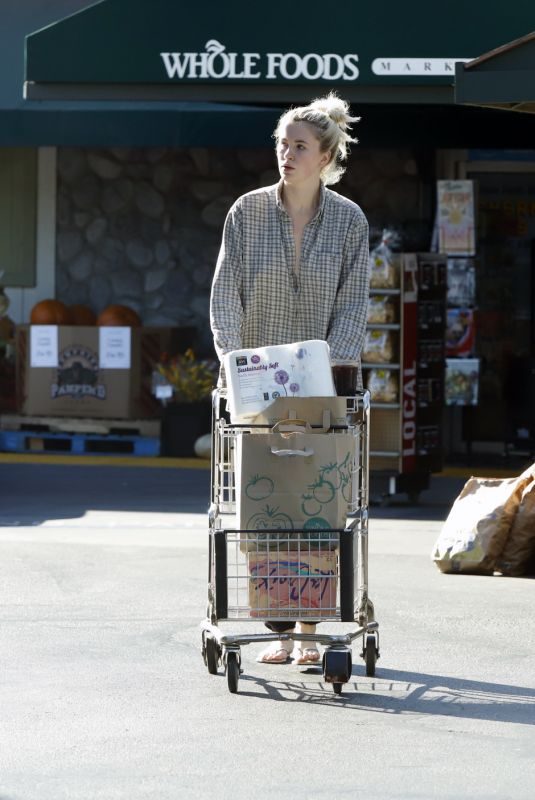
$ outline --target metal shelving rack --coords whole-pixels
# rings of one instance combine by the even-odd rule
[[[387,488],[385,494],[407,493],[412,500],[417,500],[419,493],[428,487],[430,474],[442,468],[441,422],[444,391],[444,367],[445,363],[444,340],[446,300],[446,257],[438,254],[406,253],[395,255],[399,262],[400,287],[396,289],[373,288],[370,295],[387,295],[397,299],[397,322],[385,324],[370,323],[367,328],[396,331],[397,335],[397,359],[391,363],[362,363],[365,387],[370,369],[383,369],[398,372],[398,401],[386,403],[372,401],[370,433],[370,471],[372,477],[385,479]]]

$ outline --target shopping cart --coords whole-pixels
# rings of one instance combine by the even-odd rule
[[[346,526],[336,529],[328,528],[272,529],[277,523],[274,516],[264,525],[240,529],[236,506],[239,499],[239,452],[245,437],[272,431],[268,425],[231,424],[226,405],[226,393],[222,391],[213,393],[212,456],[212,489],[209,516],[209,563],[207,619],[201,623],[203,660],[210,674],[217,674],[220,664],[225,668],[229,692],[236,693],[242,668],[241,647],[249,644],[294,639],[319,643],[325,647],[321,666],[325,681],[332,684],[335,693],[339,695],[352,674],[352,642],[361,638],[366,675],[373,676],[379,652],[379,633],[372,603],[368,596],[368,451],[370,402],[368,392],[341,399],[346,405],[345,423],[332,425],[325,436],[350,437],[342,442],[350,445],[351,458],[340,486],[341,478],[330,482],[347,500]],[[264,633],[226,634],[218,626],[219,621],[307,621],[356,623],[357,627],[340,635],[268,632]],[[298,459],[307,453],[280,450],[275,453],[282,458]]]

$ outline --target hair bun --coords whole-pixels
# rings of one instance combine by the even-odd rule
[[[308,105],[290,109],[281,115],[274,133],[274,137],[279,143],[282,130],[289,124],[296,122],[304,122],[311,126],[314,133],[320,144],[321,152],[330,152],[329,161],[322,171],[321,180],[326,184],[337,183],[344,171],[342,163],[347,159],[349,143],[357,143],[358,139],[351,137],[351,127],[353,123],[358,122],[360,118],[350,116],[350,105],[338,96],[335,92],[331,91],[327,95],[315,99]]]
[[[354,118],[350,118],[348,103],[337,96],[336,92],[331,92],[324,97],[316,99],[311,103],[311,107],[326,114],[337,124],[345,131],[349,124]]]

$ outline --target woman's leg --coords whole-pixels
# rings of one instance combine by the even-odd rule
[[[302,665],[311,664],[317,664],[320,660],[320,655],[315,642],[307,641],[303,641],[296,638],[294,641],[294,648],[292,654],[292,660],[294,664]],[[296,634],[302,633],[305,634],[315,634],[317,622],[308,622],[298,621],[296,627]]]
[[[264,623],[268,629],[274,632],[280,633],[289,632],[293,631],[296,625],[296,621],[283,621],[285,622],[277,621],[268,621]]]
[[[279,640],[272,642],[258,655],[257,660],[262,663],[287,663],[293,648],[293,640],[284,640],[286,641]],[[276,633],[292,633],[296,624],[294,621],[286,621],[282,622],[278,621],[269,621],[264,623],[268,629]]]

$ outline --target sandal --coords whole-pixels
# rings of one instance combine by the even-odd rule
[[[293,665],[318,665],[320,662],[320,654],[317,648],[313,645],[309,647],[302,647],[296,644],[291,655]]]
[[[290,657],[291,648],[293,647],[293,641],[278,641],[271,642],[256,658],[256,662],[274,664],[287,663]]]

